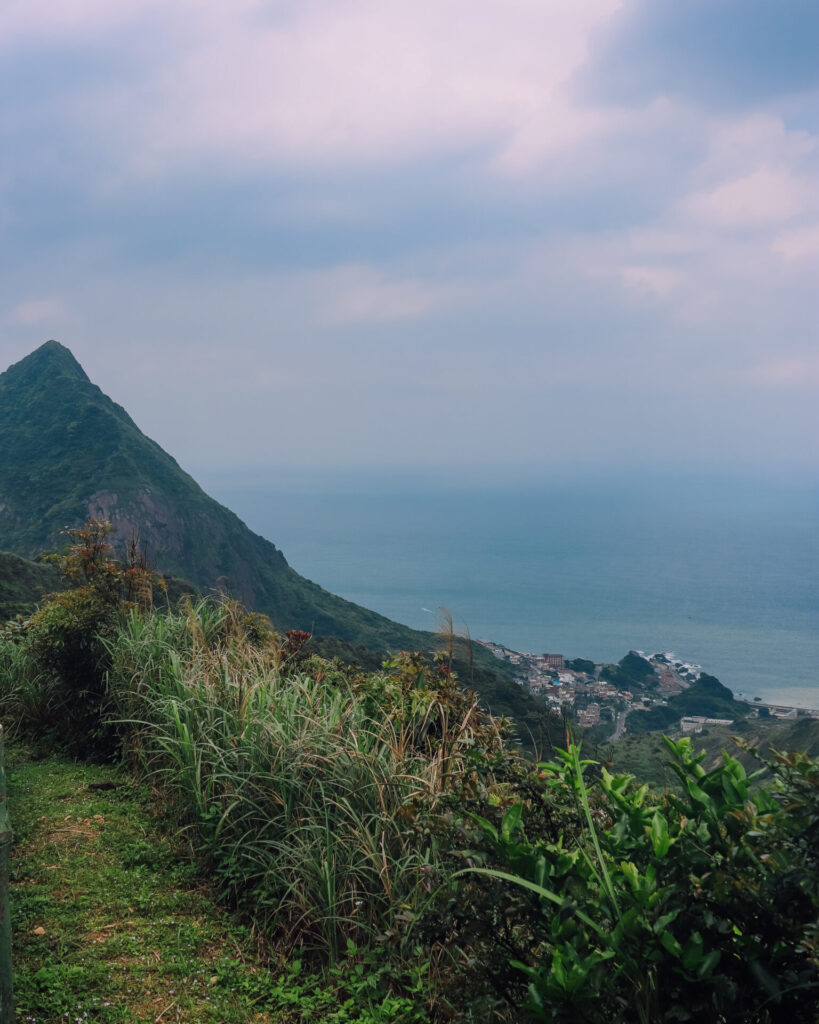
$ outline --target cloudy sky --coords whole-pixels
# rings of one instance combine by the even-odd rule
[[[52,336],[70,347],[92,378],[187,467],[508,465],[538,467],[665,464],[737,471],[777,468],[815,471],[819,369],[816,339],[819,250],[819,4],[810,0],[235,0],[5,0],[0,7],[0,362],[4,367]]]

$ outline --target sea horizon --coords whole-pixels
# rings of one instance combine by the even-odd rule
[[[589,478],[556,472],[492,487],[472,479],[440,480],[428,474],[340,471],[329,475],[294,471],[219,474],[198,471],[205,488],[281,549],[295,570],[330,591],[414,628],[435,630],[441,606],[452,614],[456,627],[519,651],[556,653],[614,663],[630,650],[669,651],[719,678],[739,696],[804,707],[819,707],[815,667],[819,661],[819,494],[813,479],[760,479],[636,472]]]

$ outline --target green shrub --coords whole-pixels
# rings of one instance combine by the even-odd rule
[[[803,755],[778,755],[770,765],[776,783],[752,793],[741,762],[725,754],[719,766],[706,773],[688,738],[669,745],[683,794],[652,800],[647,786],[637,787],[630,776],[601,775],[597,799],[590,803],[577,746],[544,766],[555,792],[573,793],[587,820],[584,841],[576,845],[544,838],[528,839],[522,828],[522,804],[507,810],[502,831],[486,828],[486,845],[506,856],[507,870],[488,872],[537,895],[543,913],[527,956],[517,963],[529,980],[528,1012],[534,1021],[645,1022],[717,1020],[726,1022],[772,1024],[781,1020],[813,1024],[819,989],[819,871],[816,840],[819,827],[819,764]]]
[[[106,676],[109,664],[107,642],[116,634],[121,614],[127,608],[145,608],[150,604],[155,578],[132,543],[126,564],[111,560],[108,539],[113,527],[103,520],[91,520],[83,529],[65,531],[74,542],[62,556],[50,556],[71,588],[48,596],[29,619],[9,623],[0,630],[0,657],[7,665],[0,702],[10,720],[39,744],[47,748],[58,746],[78,756],[111,757],[117,748],[118,736],[106,716]]]
[[[534,763],[501,752],[487,757],[476,750],[472,772],[462,778],[460,784],[431,808],[418,815],[418,844],[431,848],[430,869],[438,886],[415,927],[415,932],[437,959],[436,994],[449,1019],[473,1022],[518,1019],[517,1010],[526,999],[527,979],[511,962],[528,956],[543,921],[540,897],[523,887],[510,887],[504,880],[487,873],[463,872],[466,868],[499,869],[508,867],[505,843],[510,837],[510,808],[526,809],[530,831],[556,842],[571,843],[579,833],[581,822],[574,803],[552,794]]]
[[[32,726],[37,726],[40,734],[59,738],[59,745],[81,756],[93,755],[108,756],[116,742],[112,731],[104,722],[106,690],[107,653],[103,640],[115,633],[117,622],[117,610],[104,600],[94,588],[84,587],[54,595],[30,618],[26,643],[28,656],[40,685],[48,696],[48,712],[38,722],[32,721]]]

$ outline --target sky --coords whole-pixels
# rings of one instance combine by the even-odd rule
[[[680,467],[720,472],[817,471],[819,348],[816,343],[819,241],[819,6],[812,0],[240,0],[5,0],[0,7],[0,358],[3,369],[51,337],[69,346],[93,379],[187,468],[266,473],[280,467],[414,470],[431,467],[547,474],[562,467]]]

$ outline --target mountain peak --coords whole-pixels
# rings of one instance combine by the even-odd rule
[[[390,650],[436,650],[439,641],[431,634],[420,633],[334,595],[298,575],[274,545],[251,531],[237,516],[208,496],[160,446],[143,434],[126,412],[91,382],[70,351],[52,339],[0,375],[0,549],[29,557],[66,543],[64,530],[100,516],[111,522],[116,531],[112,539],[118,551],[134,537],[158,569],[186,579],[204,592],[228,590],[251,608],[269,615],[278,630],[301,629],[320,637],[337,637],[355,660]],[[542,726],[541,709],[517,684],[499,675],[493,655],[475,652],[491,668],[485,680],[499,713],[516,712],[534,735]]]
[[[90,381],[82,367],[68,348],[54,340],[48,340],[30,354],[11,366],[0,378],[9,383],[27,381],[40,382],[45,378],[54,378],[61,377],[86,382]]]

